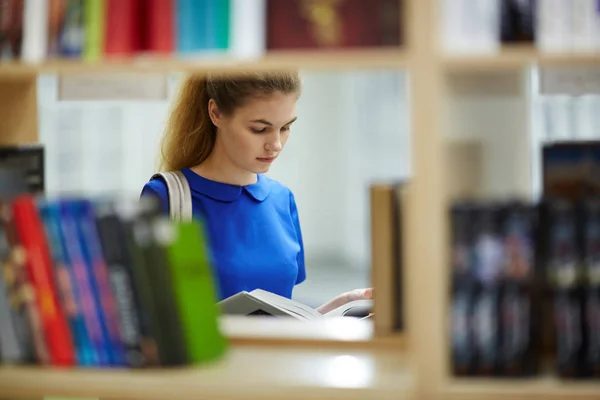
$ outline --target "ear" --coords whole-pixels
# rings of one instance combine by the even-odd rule
[[[214,126],[219,127],[222,122],[222,114],[219,109],[214,99],[210,99],[207,108],[208,106],[208,114]]]

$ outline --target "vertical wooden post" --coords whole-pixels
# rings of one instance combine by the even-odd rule
[[[445,295],[447,288],[446,269],[444,265],[446,246],[446,218],[443,175],[444,160],[443,143],[439,122],[442,114],[443,72],[438,42],[437,28],[439,24],[437,0],[407,0],[408,47],[411,57],[410,89],[411,93],[412,153],[412,179],[406,202],[404,229],[406,256],[407,327],[409,336],[409,345],[413,353],[418,382],[419,398],[436,398],[447,372],[445,340],[447,332],[446,322]]]
[[[36,74],[18,79],[14,79],[0,80],[0,145],[30,144],[38,141],[37,86],[37,79]]]

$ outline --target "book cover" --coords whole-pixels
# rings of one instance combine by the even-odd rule
[[[402,4],[400,0],[293,0],[287,1],[267,0],[267,49],[327,48],[332,49],[364,47],[395,46],[401,45],[401,28],[400,24]]]

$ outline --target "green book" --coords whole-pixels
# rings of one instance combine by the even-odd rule
[[[84,58],[87,61],[97,61],[102,58],[104,51],[105,23],[105,0],[86,0],[84,6],[84,25],[85,29]]]
[[[221,49],[228,49],[229,47],[230,14],[230,0],[216,0],[216,8],[215,12],[216,26],[216,48]]]
[[[166,248],[169,261],[170,274],[184,338],[187,345],[188,355],[188,361],[193,364],[201,364],[218,358],[226,352],[227,342],[219,327],[218,310],[214,279],[209,261],[203,228],[199,221],[176,223],[168,221],[163,221],[155,224],[155,234],[158,242],[163,244]]]

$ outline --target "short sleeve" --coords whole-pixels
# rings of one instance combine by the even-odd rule
[[[166,185],[161,179],[155,179],[145,184],[142,190],[141,197],[148,196],[152,196],[158,199],[160,203],[161,209],[164,213],[168,215],[169,211],[169,204],[168,191]]]
[[[304,248],[301,229],[300,224],[297,207],[293,193],[290,190],[290,212],[294,226],[300,250],[297,256],[298,270],[298,274],[295,285],[302,283],[306,278],[306,273],[304,252]]]

